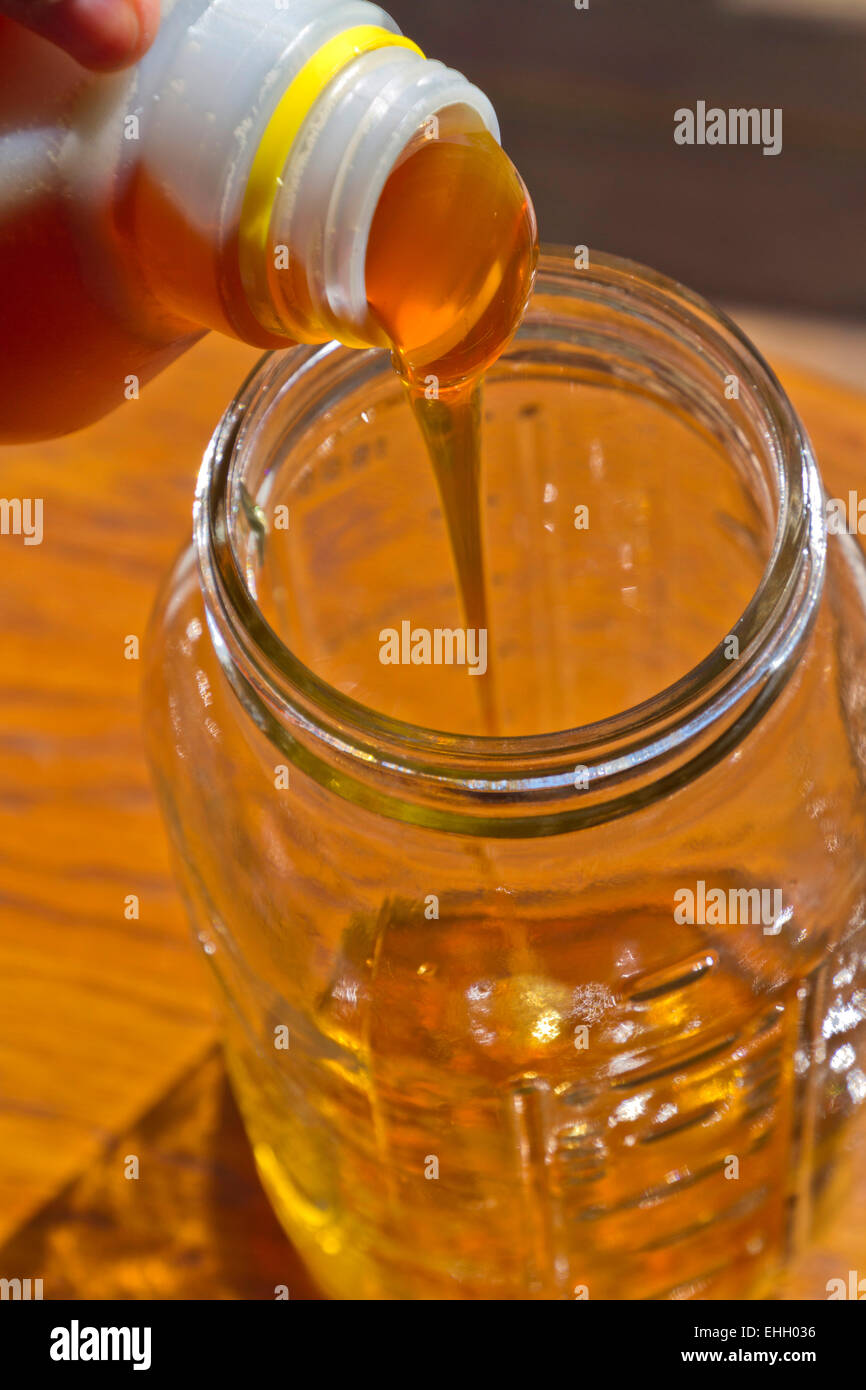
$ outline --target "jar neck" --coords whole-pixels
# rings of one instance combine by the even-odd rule
[[[196,501],[196,544],[212,638],[224,671],[250,717],[287,757],[344,798],[398,819],[463,834],[515,838],[557,834],[625,816],[681,789],[733,752],[778,698],[795,667],[815,618],[823,583],[826,542],[818,472],[803,430],[774,375],[732,323],[683,288],[630,263],[593,254],[590,268],[576,275],[565,255],[543,256],[534,301],[498,371],[549,369],[557,349],[569,364],[581,357],[589,374],[630,374],[635,385],[738,444],[775,536],[760,585],[727,639],[681,679],[631,710],[582,728],[534,737],[470,737],[411,726],[366,708],[317,678],[278,639],[255,602],[254,555],[263,541],[255,500],[274,460],[270,439],[285,440],[293,422],[334,406],[341,392],[390,368],[382,353],[349,354],[334,344],[267,358],[238,395],[214,436],[201,470]],[[724,382],[738,382],[738,397],[725,400]],[[737,659],[731,660],[730,637],[736,638]]]

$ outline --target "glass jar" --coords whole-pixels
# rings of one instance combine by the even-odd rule
[[[866,638],[863,563],[853,538],[826,535],[821,486],[806,436],[773,374],[732,324],[694,295],[640,267],[600,256],[578,272],[564,255],[547,254],[524,325],[484,385],[484,508],[490,603],[489,655],[499,733],[484,736],[471,664],[385,664],[382,633],[459,624],[452,569],[429,463],[387,354],[325,345],[266,356],[228,409],[203,460],[195,505],[195,542],[176,567],[153,618],[146,695],[149,752],[196,931],[222,989],[229,1070],[264,1184],[286,1229],[328,1295],[369,1298],[738,1298],[759,1295],[845,1183],[846,1123],[866,1096],[866,998],[864,769]]]

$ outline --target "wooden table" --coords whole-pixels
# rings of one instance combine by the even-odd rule
[[[2,451],[2,496],[44,499],[44,541],[26,548],[16,536],[1,537],[0,657],[0,1277],[43,1277],[45,1298],[273,1298],[276,1284],[287,1284],[294,1299],[316,1295],[261,1193],[220,1062],[210,985],[187,929],[141,750],[138,663],[124,659],[125,637],[144,634],[156,587],[189,533],[192,484],[210,430],[256,353],[213,336],[120,412],[76,437]],[[837,496],[866,483],[866,398],[794,369],[783,375],[812,435],[830,488]],[[848,1211],[832,1246],[831,1272],[866,1265],[866,1176],[855,1215]],[[780,1297],[822,1287],[827,1246],[792,1275]],[[123,916],[128,894],[140,897],[139,920]],[[140,1159],[140,1179],[123,1177],[128,1154]]]

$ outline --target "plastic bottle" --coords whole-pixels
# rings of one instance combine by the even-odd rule
[[[336,338],[351,345],[382,344],[383,334],[367,307],[364,270],[369,231],[382,188],[408,146],[432,127],[500,134],[490,101],[463,76],[425,57],[378,6],[349,0],[165,0],[158,38],[135,69],[116,75],[91,75],[41,39],[0,21],[0,262],[5,287],[2,320],[5,347],[0,368],[0,434],[7,440],[44,437],[82,427],[122,402],[131,379],[138,384],[152,376],[210,328],[263,347]]]

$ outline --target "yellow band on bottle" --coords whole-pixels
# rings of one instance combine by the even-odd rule
[[[288,153],[313,105],[330,81],[354,58],[367,51],[394,46],[408,49],[424,57],[420,48],[406,37],[377,26],[361,25],[337,34],[312,55],[286,90],[268,122],[253,160],[244,197],[239,228],[238,249],[241,277],[253,306],[267,304],[269,299],[266,261],[270,223]]]

